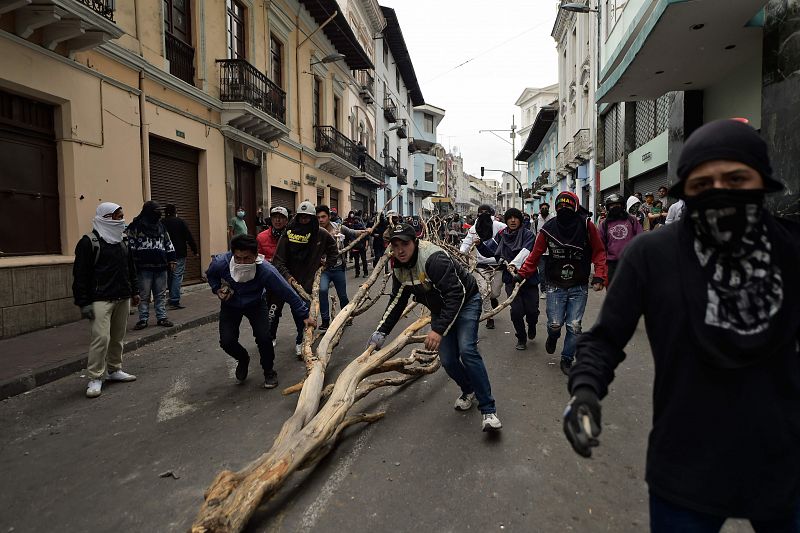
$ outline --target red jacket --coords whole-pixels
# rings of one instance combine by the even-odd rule
[[[272,233],[272,228],[271,226],[257,235],[258,249],[258,253],[263,255],[267,261],[271,262],[275,253],[279,239],[274,237]]]

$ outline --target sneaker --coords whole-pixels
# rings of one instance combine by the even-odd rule
[[[140,330],[144,329],[148,326],[147,321],[141,320],[135,324],[135,325],[133,329],[136,330]]]
[[[542,293],[540,296],[540,299],[545,300],[546,300],[546,293]]]
[[[487,414],[483,414],[482,419],[482,430],[485,432],[492,432],[500,430],[502,428],[502,424],[498,418],[495,413],[489,413]]]
[[[272,389],[278,386],[278,381],[277,372],[273,370],[268,374],[265,375],[265,379],[264,383],[263,388],[268,389]]]
[[[89,398],[95,398],[101,395],[102,384],[102,380],[98,379],[93,379],[89,381],[88,386],[86,392],[86,396]]]
[[[476,398],[474,392],[469,394],[463,394],[455,401],[454,406],[455,409],[461,411],[466,411],[470,409],[476,402]]]
[[[275,348],[277,344],[277,339],[273,339],[272,342],[273,348]]]
[[[486,320],[486,328],[489,329],[495,329],[495,324],[494,319],[490,318]]]
[[[515,347],[516,350],[521,351],[526,350],[526,342],[524,341],[518,341],[518,342]]]
[[[573,360],[570,358],[562,356],[560,362],[560,368],[563,373],[568,376],[572,367]]]
[[[296,344],[295,354],[299,360],[303,360],[302,349],[302,344]]]
[[[534,324],[533,326],[529,326],[528,329],[527,336],[528,340],[534,340],[536,337],[536,327]]]
[[[171,303],[166,307],[171,310],[178,310],[183,309],[187,306],[185,306],[179,303]]]
[[[173,322],[172,322],[168,319],[164,318],[157,321],[157,325],[168,328],[174,326]]]
[[[108,381],[125,382],[131,382],[137,379],[135,375],[132,375],[121,370],[117,370],[110,373],[107,378]]]
[[[327,331],[329,327],[330,321],[329,319],[322,319],[321,324],[319,327],[319,330],[322,331]]]
[[[368,274],[366,272],[363,274],[363,278],[368,278]]]
[[[555,351],[558,338],[553,336],[548,335],[545,345],[546,352],[549,354],[553,354]]]
[[[236,367],[235,376],[239,383],[243,383],[246,379],[248,374],[250,358],[249,356],[245,358],[238,361]]]

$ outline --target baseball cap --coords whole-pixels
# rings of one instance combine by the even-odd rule
[[[287,209],[283,207],[277,206],[278,207],[273,207],[270,212],[271,215],[279,214],[284,216],[288,218],[288,213]]]
[[[316,218],[316,209],[314,205],[309,201],[303,201],[298,208],[297,215],[309,215]]]
[[[395,239],[399,239],[405,241],[411,241],[416,239],[416,230],[410,225],[406,223],[402,223],[395,226],[390,233],[389,238],[390,242]]]

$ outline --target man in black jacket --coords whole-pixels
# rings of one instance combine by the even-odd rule
[[[600,399],[606,395],[615,370],[625,357],[624,349],[643,314],[655,363],[652,430],[649,439],[646,476],[650,492],[651,530],[656,533],[678,531],[719,531],[727,517],[748,518],[757,532],[800,532],[800,455],[797,450],[800,433],[800,354],[797,347],[800,328],[800,278],[800,226],[773,216],[764,207],[764,195],[784,188],[772,175],[766,144],[752,127],[737,120],[719,120],[700,127],[686,141],[678,164],[679,181],[669,193],[686,201],[686,216],[679,222],[636,238],[626,247],[596,324],[577,341],[577,363],[570,372],[568,386],[572,396],[564,417],[564,430],[576,452],[588,458],[600,432]]]
[[[124,235],[125,222],[122,207],[110,202],[103,202],[97,208],[93,223],[93,231],[80,239],[75,250],[75,260],[73,268],[73,294],[75,304],[80,307],[82,317],[91,320],[91,341],[88,355],[87,370],[90,379],[86,393],[87,397],[94,398],[101,394],[103,380],[127,382],[134,381],[137,377],[122,371],[122,351],[130,305],[138,305],[139,298],[135,266]]]
[[[478,322],[481,314],[482,303],[475,278],[441,248],[428,241],[418,240],[414,228],[408,224],[402,223],[392,228],[389,238],[392,249],[393,287],[389,305],[377,329],[370,338],[368,344],[374,344],[378,350],[400,318],[410,296],[431,310],[431,330],[424,341],[426,349],[439,352],[441,362],[447,373],[461,388],[462,393],[455,403],[455,409],[465,411],[477,403],[482,415],[482,431],[498,431],[502,426],[497,416],[487,371],[477,347]]]
[[[168,270],[168,308],[173,310],[185,308],[180,302],[182,280],[185,272],[188,245],[195,257],[198,257],[198,249],[194,239],[185,221],[177,216],[177,207],[173,204],[166,204],[164,211],[165,217],[163,223],[166,228],[175,249],[176,263],[174,270]]]

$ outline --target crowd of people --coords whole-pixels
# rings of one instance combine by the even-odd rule
[[[562,330],[566,330],[559,362],[571,397],[563,416],[563,431],[576,453],[589,458],[601,432],[601,405],[641,316],[644,320],[655,364],[652,428],[646,462],[652,532],[718,531],[727,517],[748,518],[758,532],[800,532],[800,459],[794,449],[800,426],[800,291],[794,272],[800,267],[800,226],[769,213],[764,195],[784,189],[772,175],[766,144],[752,127],[737,120],[719,120],[700,127],[687,140],[680,157],[676,185],[652,193],[608,196],[596,221],[572,191],[562,191],[533,218],[512,207],[500,216],[491,205],[481,205],[475,218],[448,215],[429,223],[391,211],[370,216],[352,210],[343,220],[335,209],[302,201],[293,217],[284,207],[274,207],[257,238],[239,230],[232,220],[230,251],[215,257],[207,270],[208,284],[220,301],[219,346],[237,362],[235,377],[241,383],[247,379],[250,357],[238,338],[243,316],[249,320],[259,353],[265,388],[278,386],[274,364],[278,324],[284,304],[288,303],[296,325],[295,352],[300,356],[303,327],[330,327],[329,287],[332,283],[343,307],[348,303],[346,264],[352,260],[356,277],[368,277],[367,254],[372,249],[373,267],[389,247],[392,289],[385,312],[366,344],[380,350],[411,298],[431,310],[431,325],[423,345],[439,354],[443,368],[460,390],[453,407],[464,412],[477,404],[483,432],[502,428],[478,341],[480,316],[498,307],[503,289],[507,298],[517,291],[508,311],[520,352],[537,337],[541,299],[545,300],[544,351],[554,355]],[[196,253],[194,242],[170,206],[162,223],[159,204],[148,202],[126,230],[122,206],[107,202],[98,205],[92,231],[76,247],[74,294],[83,316],[92,321],[87,397],[99,396],[103,380],[132,381],[136,377],[122,370],[122,342],[129,305],[139,305],[137,328],[148,326],[147,298],[153,295],[157,324],[170,327],[163,299],[169,278],[179,280],[187,246]],[[295,288],[311,293],[314,274],[323,265],[319,325],[309,318],[309,307]],[[582,323],[590,292],[606,290],[596,324],[584,333]],[[169,305],[180,306],[180,289],[170,292]],[[486,329],[495,329],[494,317],[486,320]]]

